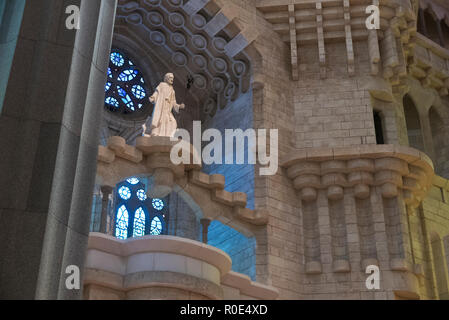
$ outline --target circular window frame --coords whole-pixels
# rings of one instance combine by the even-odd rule
[[[153,107],[148,98],[152,93],[153,87],[144,70],[139,65],[139,60],[135,58],[132,54],[129,54],[127,50],[117,47],[112,47],[109,58],[108,70],[111,70],[113,76],[113,80],[107,75],[105,86],[111,81],[111,86],[108,91],[105,90],[104,108],[108,111],[108,113],[122,118],[126,120],[140,120],[147,117]],[[138,70],[138,75],[133,79],[128,81],[120,82],[118,79],[119,75],[125,70]],[[119,95],[117,86],[119,86],[124,90],[131,100],[135,107],[134,111],[127,107]],[[111,60],[111,54],[116,52],[122,55],[125,61],[123,66],[114,66]],[[131,89],[135,85],[140,85],[145,90],[146,96],[141,100],[134,96]],[[112,97],[119,101],[119,107],[117,108],[106,103],[107,97]],[[139,103],[143,104],[141,108],[137,107]],[[140,79],[144,79],[144,83],[141,83]],[[130,61],[132,65],[129,64]]]

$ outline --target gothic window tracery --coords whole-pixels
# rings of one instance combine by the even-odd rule
[[[147,101],[146,100],[147,94],[146,83],[142,73],[132,60],[118,49],[113,49],[110,55],[109,67],[107,73],[108,78],[105,87],[105,91],[106,95],[105,100],[105,107],[110,111],[125,114],[130,114],[143,108]]]
[[[145,190],[147,189],[145,179],[140,179],[132,177],[118,184],[115,197],[116,201],[115,209],[115,236],[119,239],[124,240],[130,237],[140,237],[146,235],[157,235],[166,234],[167,226],[166,228],[167,214],[168,210],[166,204],[166,200],[148,197]]]

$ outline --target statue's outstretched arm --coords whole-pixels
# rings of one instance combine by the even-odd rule
[[[175,96],[174,106],[173,106],[176,112],[179,113],[180,108],[181,109],[185,109],[185,105],[184,103],[178,104],[176,100],[176,98]]]

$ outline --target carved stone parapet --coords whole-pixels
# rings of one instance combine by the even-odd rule
[[[420,151],[408,147],[389,145],[361,145],[348,148],[327,148],[300,150],[290,154],[282,160],[282,166],[287,169],[287,174],[293,181],[294,187],[298,190],[302,200],[311,201],[317,199],[317,190],[326,189],[328,198],[332,200],[337,200],[342,198],[344,194],[344,188],[353,188],[356,197],[362,199],[369,197],[370,193],[370,187],[379,187],[384,198],[396,197],[402,191],[406,204],[415,205],[424,198],[431,185],[434,174],[433,164],[429,157]]]

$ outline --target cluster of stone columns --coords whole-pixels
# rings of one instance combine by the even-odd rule
[[[3,237],[0,245],[1,263],[0,298],[39,299],[69,299],[82,297],[82,291],[66,289],[66,267],[74,265],[83,273],[91,213],[92,191],[94,187],[98,149],[99,122],[103,111],[104,89],[111,45],[117,0],[44,0],[26,2],[23,17],[0,120],[0,149],[9,156],[0,158],[0,181],[8,190],[0,198],[0,233]],[[68,29],[66,25],[66,9],[71,4],[80,7],[80,30]],[[17,254],[19,246],[23,254]]]
[[[301,200],[303,223],[305,274],[319,274],[325,272],[324,264],[331,264],[331,270],[335,273],[351,272],[355,262],[360,264],[357,268],[363,269],[370,265],[382,265],[391,270],[400,271],[413,270],[408,254],[407,240],[406,206],[417,206],[424,197],[430,185],[433,172],[429,159],[424,160],[425,155],[412,149],[388,145],[355,147],[351,150],[343,148],[323,148],[316,151],[292,153],[284,162],[283,166],[287,168],[287,174],[291,178]],[[357,241],[360,258],[354,256],[350,257],[350,245]],[[348,223],[347,219],[351,219],[354,224]],[[381,222],[383,230],[378,229]],[[379,262],[379,255],[383,260]]]

